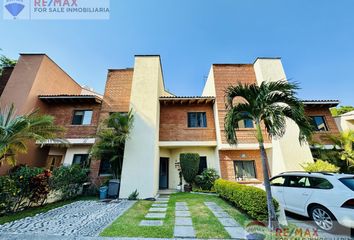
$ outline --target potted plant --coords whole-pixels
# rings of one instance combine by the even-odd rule
[[[181,153],[180,156],[181,174],[182,172],[183,177],[187,183],[187,184],[184,185],[184,191],[189,193],[192,189],[192,184],[198,172],[199,168],[200,157],[198,153]]]

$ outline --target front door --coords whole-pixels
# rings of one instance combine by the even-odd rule
[[[62,160],[62,156],[60,155],[49,155],[47,159],[47,164],[46,168],[52,171],[53,169],[58,168],[61,164]]]
[[[159,189],[167,189],[168,187],[168,178],[169,166],[168,168],[169,163],[169,159],[167,158],[160,158],[160,163],[159,180]]]

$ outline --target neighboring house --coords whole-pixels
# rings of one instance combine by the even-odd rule
[[[340,131],[343,131],[354,130],[354,111],[349,111],[351,112],[348,112],[339,116],[334,117],[336,123]]]
[[[226,113],[224,97],[225,87],[239,83],[259,84],[264,81],[274,81],[286,79],[280,58],[259,58],[252,64],[213,64],[201,96],[174,96],[165,90],[160,56],[137,56],[135,58],[134,69],[109,70],[102,109],[101,116],[107,116],[111,112],[126,112],[132,109],[134,114],[135,120],[131,136],[126,144],[121,182],[120,197],[126,197],[133,191],[137,189],[141,198],[154,196],[159,189],[176,188],[179,183],[179,157],[181,153],[190,152],[197,153],[201,156],[200,171],[207,167],[216,169],[223,178],[249,184],[258,184],[263,181],[261,159],[255,135],[254,123],[250,120],[240,123],[241,128],[237,132],[239,143],[234,146],[230,146],[225,139],[224,122],[224,117]],[[298,127],[292,122],[288,120],[286,135],[280,139],[270,139],[264,129],[265,145],[269,160],[271,175],[290,170],[302,170],[301,164],[313,161],[310,145],[306,144],[300,145],[298,138]],[[328,133],[339,133],[329,113],[329,108],[337,105],[338,101],[325,101],[304,101],[306,112],[314,120],[319,132],[314,135],[322,142],[321,136]]]
[[[1,78],[0,85],[2,93],[0,99],[0,105],[2,109],[14,104],[18,114],[24,114],[36,109],[40,109],[41,113],[50,114],[55,117],[55,123],[64,126],[67,130],[65,134],[66,143],[60,142],[48,142],[45,144],[29,144],[29,149],[28,154],[19,154],[17,164],[25,164],[31,166],[52,168],[64,164],[69,165],[73,163],[77,163],[82,164],[88,156],[88,151],[94,142],[97,129],[99,114],[102,100],[102,96],[82,87],[77,83],[54,62],[46,54],[21,54],[18,62],[13,69],[8,69],[7,74]],[[0,175],[6,174],[11,167],[6,162],[0,168]]]
[[[238,144],[233,146],[229,145],[226,140],[224,127],[225,107],[224,91],[227,87],[238,83],[259,84],[264,81],[286,80],[286,76],[280,58],[258,58],[253,64],[213,64],[211,68],[201,96],[175,96],[165,89],[160,55],[135,55],[134,68],[108,70],[107,80],[103,97],[79,85],[45,55],[22,54],[15,68],[7,76],[0,80],[0,88],[5,85],[1,99],[1,107],[14,103],[20,113],[25,113],[40,106],[41,112],[53,115],[57,124],[67,127],[67,131],[64,137],[69,144],[58,141],[49,141],[44,144],[31,146],[28,155],[19,155],[19,162],[34,166],[53,168],[60,165],[83,164],[87,161],[89,149],[95,141],[95,136],[99,123],[115,112],[127,113],[131,109],[135,117],[130,138],[126,142],[121,180],[120,197],[124,198],[137,189],[140,198],[154,197],[160,189],[174,189],[179,183],[179,157],[181,153],[191,152],[200,154],[200,172],[206,168],[215,168],[222,178],[248,184],[259,184],[263,181],[261,158],[255,134],[254,124],[250,119],[239,123],[240,128],[237,132]],[[309,144],[300,145],[298,138],[298,127],[292,122],[288,120],[286,133],[281,139],[272,139],[263,131],[271,175],[290,170],[302,170],[301,164],[314,161]],[[306,114],[312,118],[317,132],[313,135],[317,142],[328,144],[322,136],[339,133],[334,120],[328,109],[338,105],[338,101],[324,100],[304,100]],[[93,181],[109,175],[109,162],[102,160],[91,161],[91,176]],[[0,173],[4,174],[9,167],[0,166]]]

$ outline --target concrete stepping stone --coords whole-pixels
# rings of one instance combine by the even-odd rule
[[[162,219],[166,217],[166,213],[149,213],[145,215],[145,218],[153,218]]]
[[[240,227],[240,225],[232,218],[218,218],[218,219],[223,226],[226,227]]]
[[[176,217],[175,220],[175,225],[178,226],[192,226],[192,219],[189,217]]]
[[[174,237],[191,238],[195,237],[196,236],[195,233],[194,228],[191,226],[175,226],[174,229]]]
[[[181,205],[177,205],[175,208],[176,211],[188,211],[189,210],[188,206]]]
[[[161,220],[142,220],[139,225],[140,226],[161,226],[163,225],[163,221]]]
[[[153,207],[149,209],[149,212],[166,212],[167,208],[163,208]]]
[[[230,218],[230,215],[228,213],[224,212],[213,212],[214,215],[218,218]]]
[[[213,213],[216,212],[224,212],[224,209],[218,206],[208,206],[208,207]]]
[[[187,206],[187,203],[185,202],[176,202],[176,206],[182,206],[180,205]]]
[[[176,211],[175,214],[176,217],[190,217],[191,215],[189,211]]]
[[[207,206],[216,206],[218,205],[214,202],[205,202],[203,203]]]
[[[229,234],[231,238],[236,239],[246,239],[247,234],[248,235],[247,231],[246,231],[241,227],[225,227],[225,229]]]
[[[168,201],[170,199],[168,198],[157,198],[156,201]]]
[[[151,205],[153,206],[151,207],[166,207],[169,205],[164,203],[159,204],[161,203],[155,203]]]
[[[169,202],[165,200],[158,200],[160,201],[155,201],[155,203],[160,204],[166,204]]]

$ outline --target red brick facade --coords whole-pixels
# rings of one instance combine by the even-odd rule
[[[168,103],[160,103],[160,124],[159,135],[160,141],[216,141],[216,136],[214,116],[212,103],[191,104],[185,103],[186,104],[174,103],[176,104]],[[207,124],[207,128],[188,128],[188,117],[187,119],[188,112],[206,112]]]

